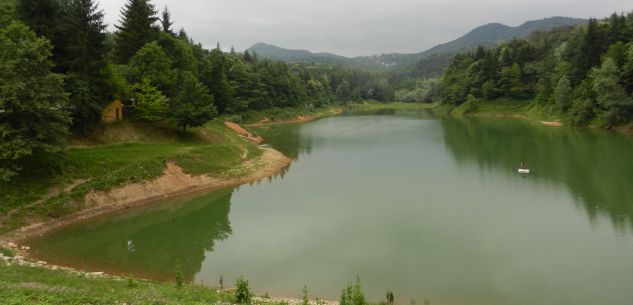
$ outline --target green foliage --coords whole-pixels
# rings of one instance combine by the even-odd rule
[[[73,124],[85,134],[87,126],[97,122],[103,106],[113,98],[113,87],[110,83],[111,76],[106,59],[107,50],[105,43],[106,37],[105,33],[106,27],[103,20],[104,16],[93,0],[70,0],[65,3],[62,13],[61,22],[58,30],[65,35],[72,38],[59,50],[57,61],[60,70],[67,74],[66,90],[70,93],[70,107],[73,117]]]
[[[20,164],[29,157],[37,154],[56,153],[60,151],[67,135],[67,128],[70,122],[67,113],[60,110],[67,105],[67,96],[64,92],[62,85],[62,76],[50,72],[53,65],[50,60],[51,52],[51,46],[46,39],[39,38],[23,24],[15,22],[0,30],[0,123],[0,181],[7,180],[21,168]]]
[[[167,98],[162,93],[162,92],[155,87],[151,85],[148,79],[144,79],[140,82],[132,86],[130,96],[133,102],[133,112],[135,117],[140,120],[149,121],[157,121],[161,120],[165,117],[167,110]]]
[[[121,11],[121,24],[116,26],[117,30],[116,41],[117,47],[116,52],[120,63],[127,63],[136,53],[140,49],[146,44],[156,38],[157,31],[153,26],[158,19],[156,16],[157,12],[149,0],[128,0]]]
[[[600,68],[596,68],[590,73],[593,80],[593,90],[596,94],[597,100],[600,105],[606,109],[605,118],[608,123],[613,125],[625,123],[629,121],[633,112],[633,102],[629,96],[627,96],[624,90],[619,83],[619,77],[620,73],[616,65],[614,60],[610,58],[606,58],[604,62]]]
[[[16,1],[18,0],[6,0],[8,1],[4,1],[0,2],[0,28],[8,26],[11,22],[16,21],[18,18],[18,14],[16,8]]]
[[[39,36],[43,36],[51,40],[56,36],[56,27],[58,23],[58,19],[61,8],[60,1],[54,0],[17,0],[17,11],[21,20],[27,25]]]
[[[570,107],[572,103],[572,89],[569,81],[566,76],[562,76],[559,80],[554,90],[554,96],[556,103],[561,111],[566,112]]]
[[[608,126],[627,124],[633,117],[633,33],[627,30],[633,27],[633,12],[627,18],[616,14],[601,22],[592,18],[586,26],[560,29],[545,33],[540,33],[523,40],[514,39],[497,47],[487,48],[480,47],[477,51],[455,56],[453,63],[447,68],[440,84],[440,99],[442,103],[458,106],[466,102],[471,95],[480,100],[479,108],[499,98],[536,100],[540,109],[550,109],[550,115],[557,114],[569,119],[574,125],[585,125],[591,122],[607,122]]]
[[[232,108],[232,97],[230,84],[226,72],[227,68],[225,62],[225,56],[219,48],[211,50],[210,54],[204,57],[201,62],[200,77],[201,81],[208,87],[212,95],[213,95],[214,103],[219,113],[225,113],[227,110]]]
[[[161,23],[162,31],[167,34],[174,35],[174,34],[171,27],[172,27],[173,23],[171,20],[171,15],[167,7],[165,7],[161,14],[160,23]]]
[[[252,294],[249,287],[249,282],[242,276],[240,276],[240,277],[236,279],[235,285],[234,300],[237,304],[250,304],[252,296]]]
[[[149,81],[151,85],[158,87],[162,92],[171,92],[175,81],[175,75],[172,69],[172,61],[158,44],[158,43],[154,41],[143,46],[131,59],[129,64],[128,81],[131,82],[139,82],[145,79]]]
[[[213,103],[213,98],[209,93],[207,88],[191,73],[183,73],[179,78],[177,92],[170,104],[169,111],[170,118],[176,125],[181,127],[185,131],[187,127],[195,127],[200,126],[209,121],[217,115],[217,111]]]
[[[302,291],[302,305],[309,305],[309,299],[307,286],[304,286],[303,290]]]
[[[0,247],[0,254],[1,254],[7,257],[11,257],[15,256],[15,252],[11,249],[2,247]]]
[[[180,265],[180,263],[178,263],[176,267],[175,276],[175,283],[176,287],[181,288],[183,285],[183,278],[182,269]]]
[[[365,305],[366,303],[364,294],[363,294],[359,276],[357,274],[355,283],[352,286],[352,283],[348,283],[346,288],[342,290],[340,299],[339,304],[342,305]]]

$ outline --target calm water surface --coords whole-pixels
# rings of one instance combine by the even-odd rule
[[[633,304],[633,139],[615,134],[539,126],[515,120],[455,119],[436,119],[427,114],[406,112],[329,118],[306,124],[269,127],[259,131],[275,147],[295,159],[290,168],[273,179],[188,199],[184,198],[65,229],[31,243],[36,257],[87,269],[171,280],[178,264],[187,278],[216,286],[221,273],[228,284],[242,273],[257,292],[298,297],[306,284],[312,296],[336,299],[347,281],[359,273],[368,298],[379,302],[388,288],[395,292],[397,304],[409,304],[412,298],[422,305],[427,298],[433,304],[575,304]],[[515,172],[522,160],[535,172],[525,177]]]

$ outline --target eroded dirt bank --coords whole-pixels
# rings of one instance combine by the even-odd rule
[[[176,163],[168,162],[163,175],[153,180],[137,183],[133,183],[105,192],[90,192],[85,196],[86,208],[78,212],[56,219],[52,219],[47,221],[26,226],[9,233],[2,237],[1,243],[22,243],[30,238],[36,237],[71,224],[129,208],[154,203],[158,201],[187,194],[212,190],[239,185],[260,180],[278,173],[285,169],[291,163],[290,159],[277,150],[269,148],[264,148],[262,154],[256,158],[245,162],[229,172],[225,177],[218,178],[207,175],[194,176],[186,173]],[[237,177],[231,177],[231,172],[235,172]],[[25,252],[20,254],[29,255]]]

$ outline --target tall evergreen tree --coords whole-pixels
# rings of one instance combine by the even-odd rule
[[[20,165],[27,157],[43,153],[59,152],[65,139],[70,121],[69,117],[62,109],[66,106],[67,98],[62,86],[63,82],[61,75],[50,72],[53,64],[50,59],[52,46],[46,39],[40,38],[26,26],[18,22],[14,22],[5,28],[0,28],[0,180],[7,180],[20,169]]]
[[[205,58],[204,63],[200,72],[200,79],[209,89],[214,98],[214,103],[220,113],[224,113],[231,108],[231,99],[232,101],[231,87],[226,74],[226,67],[225,56],[219,47],[211,51],[210,55]]]
[[[116,37],[117,47],[116,52],[121,63],[127,63],[132,56],[142,47],[147,43],[156,38],[156,30],[153,25],[158,19],[156,16],[157,12],[149,0],[128,0],[121,12],[121,17],[120,24],[116,26],[118,32]]]
[[[171,14],[168,9],[169,8],[165,7],[161,15],[163,16],[160,18],[160,22],[162,27],[162,31],[169,34],[174,35],[174,34],[171,28],[173,24],[171,20]]]
[[[27,25],[39,36],[43,36],[54,42],[55,27],[59,24],[58,16],[59,18],[61,6],[59,0],[18,0],[17,10],[20,17],[24,22]]]
[[[103,12],[99,10],[94,0],[69,0],[64,12],[63,26],[61,28],[66,35],[73,38],[63,50],[64,57],[60,60],[59,65],[68,76],[66,87],[70,95],[70,104],[73,115],[75,126],[85,134],[87,126],[95,122],[104,105],[113,96],[113,89],[110,83],[110,74],[106,57],[107,50],[106,45],[106,27],[103,21]]]
[[[177,93],[170,102],[170,119],[178,126],[182,128],[183,132],[189,127],[195,127],[203,125],[217,115],[217,111],[213,104],[213,96],[210,95],[207,88],[190,72],[186,72],[179,76]]]

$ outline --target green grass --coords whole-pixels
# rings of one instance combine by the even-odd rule
[[[11,249],[3,247],[0,247],[0,254],[5,255],[3,256],[11,257],[15,256],[15,252]]]
[[[439,115],[464,116],[516,116],[535,121],[560,121],[564,123],[568,122],[567,116],[556,109],[546,106],[540,105],[533,100],[496,99],[494,100],[472,100],[464,103],[457,107],[446,104],[439,104],[434,108],[434,112]]]
[[[431,103],[408,103],[398,102],[384,103],[373,101],[366,101],[352,104],[346,107],[346,112],[360,112],[382,110],[388,109],[397,110],[409,110],[428,109],[432,109],[436,105]]]
[[[237,115],[225,116],[224,119],[241,124],[254,124],[266,119],[270,122],[280,122],[296,120],[297,116],[303,116],[320,117],[334,115],[340,113],[340,107],[335,105],[327,105],[320,108],[308,108],[304,106],[279,108],[272,108],[259,111],[250,111]]]
[[[52,270],[44,268],[12,265],[8,267],[0,261],[0,303],[8,305],[39,304],[53,305],[82,304],[133,304],[137,305],[174,304],[194,305],[203,304],[233,303],[233,295],[229,292],[200,285],[186,284],[179,288],[175,284],[132,280],[118,280],[106,277],[102,278],[92,278],[60,270]],[[271,305],[276,303],[263,303],[267,305]]]
[[[194,129],[187,133],[182,133],[164,126],[137,125],[129,122],[112,125],[112,130],[107,126],[96,135],[77,141],[73,141],[76,146],[68,149],[63,158],[44,164],[35,164],[27,169],[16,179],[10,183],[0,183],[0,234],[24,225],[30,218],[43,219],[62,216],[83,209],[83,199],[87,193],[93,190],[106,191],[130,182],[138,182],[152,179],[161,175],[167,161],[174,161],[187,172],[193,174],[210,174],[221,176],[246,160],[257,156],[262,153],[255,145],[239,137],[219,120],[215,120],[200,128]]]

